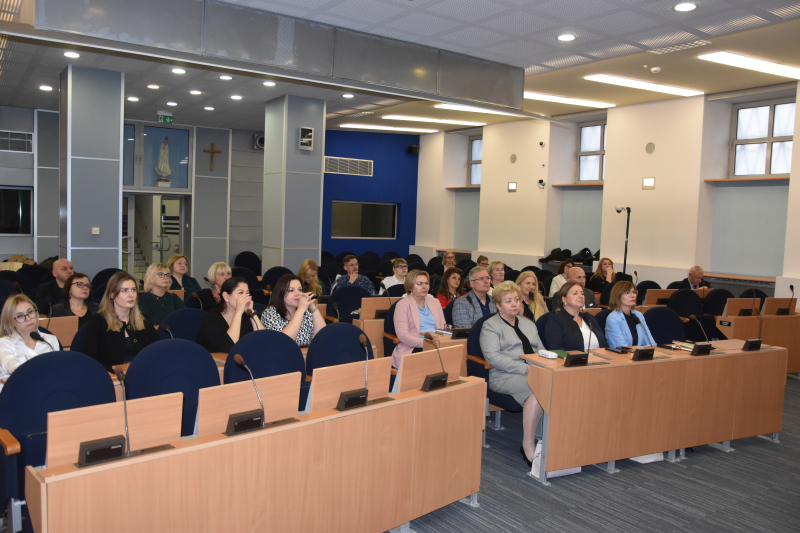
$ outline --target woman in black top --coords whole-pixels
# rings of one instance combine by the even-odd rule
[[[562,308],[554,312],[548,321],[545,330],[545,341],[548,350],[578,351],[583,352],[591,348],[605,348],[607,344],[604,333],[593,316],[588,313],[581,313],[585,298],[582,285],[574,280],[564,284],[556,297],[562,300]]]
[[[609,258],[603,258],[598,262],[598,267],[587,283],[587,287],[594,292],[601,293],[608,284],[616,280],[613,263]]]
[[[81,273],[75,273],[64,283],[63,292],[64,300],[51,306],[50,317],[79,316],[78,324],[79,328],[88,323],[92,316],[99,311],[99,304],[86,301],[90,295],[92,287],[87,276]]]
[[[265,329],[255,314],[249,315],[254,311],[253,304],[246,281],[238,276],[226,280],[219,289],[220,300],[216,306],[202,318],[195,341],[211,353],[218,352],[228,353],[240,338],[256,329]]]
[[[93,316],[88,323],[81,351],[101,363],[108,371],[112,371],[112,366],[131,362],[143,348],[159,340],[159,336],[154,328],[138,309],[136,280],[126,272],[117,272],[109,280],[98,313]]]

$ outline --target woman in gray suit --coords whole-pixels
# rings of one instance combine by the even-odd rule
[[[493,367],[490,371],[489,386],[491,390],[512,396],[523,408],[523,423],[524,437],[520,450],[529,467],[541,451],[541,443],[535,446],[535,431],[543,410],[527,383],[528,363],[519,357],[523,354],[532,354],[543,348],[535,324],[530,320],[518,314],[523,302],[519,286],[511,281],[504,281],[494,288],[492,296],[498,312],[483,323],[480,336],[480,344],[485,358]]]

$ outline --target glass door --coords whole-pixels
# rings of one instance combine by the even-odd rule
[[[161,196],[161,244],[160,248],[161,258],[161,262],[166,263],[173,255],[180,254],[187,255],[182,253],[182,228],[183,198],[180,196]]]

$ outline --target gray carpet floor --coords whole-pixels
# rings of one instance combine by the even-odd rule
[[[619,473],[609,474],[595,467],[584,467],[580,474],[554,479],[547,488],[526,475],[527,469],[518,450],[522,437],[521,414],[503,413],[504,431],[488,430],[487,441],[492,447],[484,450],[478,509],[457,502],[413,521],[410,526],[419,533],[440,532],[699,532],[800,532],[800,380],[787,379],[784,418],[779,445],[756,437],[732,441],[734,452],[726,453],[707,446],[698,447],[679,463],[660,462],[642,465],[628,460],[616,462]]]

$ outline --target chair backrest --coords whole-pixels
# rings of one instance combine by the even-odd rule
[[[357,259],[359,264],[359,270],[362,271],[377,272],[380,261],[378,257],[371,255],[364,254]]]
[[[543,270],[536,274],[538,279],[539,277],[540,285],[542,288],[543,295],[549,296],[550,292],[551,285],[554,278],[552,272]],[[538,275],[541,274],[541,277]]]
[[[73,338],[70,345],[70,350],[76,352],[82,352],[82,344],[84,339],[88,324],[88,322],[80,327]]]
[[[240,339],[232,348],[226,361],[223,376],[224,384],[251,380],[246,370],[235,363],[233,355],[240,354],[244,359],[256,379],[295,372],[301,372],[301,387],[305,382],[305,362],[301,351],[294,340],[282,332],[270,330],[259,330],[251,333]]]
[[[422,263],[423,265],[425,264],[423,259],[417,254],[410,254],[406,256],[406,260],[409,264],[410,266],[410,263],[415,262]]]
[[[375,252],[371,251],[367,251],[362,254],[362,256],[369,256],[379,260],[381,257]]]
[[[283,275],[290,274],[294,273],[289,269],[281,266],[277,266],[269,269],[263,274],[261,282],[261,287],[265,289],[268,284],[271,289],[274,289],[277,282]]]
[[[118,268],[106,268],[95,274],[91,281],[92,286],[96,287],[107,284],[108,281],[115,273],[123,271]]]
[[[326,315],[338,318],[340,322],[352,323],[353,318],[352,312],[360,308],[362,298],[371,296],[369,292],[361,287],[352,285],[338,288],[329,298],[326,308]],[[338,307],[338,317],[333,305],[335,303]]]
[[[335,259],[334,255],[330,252],[322,250],[321,253],[320,257],[321,261],[334,261]]]
[[[559,298],[555,296],[547,300],[547,306],[549,311],[554,311],[560,308],[561,306],[561,302]]]
[[[735,297],[730,291],[723,289],[714,289],[706,294],[702,301],[703,310],[705,314],[717,316],[722,315],[728,299]]]
[[[128,369],[125,380],[127,396],[129,400],[178,392],[183,393],[182,436],[193,435],[198,402],[199,389],[220,385],[219,373],[216,363],[209,352],[194,342],[183,339],[170,339],[151,344],[142,350],[136,357]]]
[[[206,312],[192,308],[185,308],[174,311],[164,318],[158,330],[159,336],[163,339],[182,339],[194,342],[202,319]]]
[[[543,315],[535,322],[540,340],[543,346],[547,349],[546,339],[545,334],[546,327],[548,322],[554,313],[554,310]]]
[[[604,309],[598,313],[594,316],[603,331],[605,331],[605,326],[608,315],[613,311],[609,309]]]
[[[92,284],[93,288],[92,293],[92,297],[96,298],[101,301],[106,291],[107,283],[103,283],[99,285]]]
[[[388,277],[393,275],[392,263],[392,259],[384,259],[379,262],[377,269],[378,275],[384,277]]]
[[[364,331],[354,325],[340,322],[328,325],[315,334],[309,346],[306,358],[306,365],[307,375],[312,376],[315,368],[327,367],[366,360],[367,355],[359,340],[360,335],[365,335]],[[370,340],[367,336],[367,350],[369,359],[374,358]]]
[[[389,308],[384,318],[384,333],[392,335],[396,335],[396,331],[393,319],[397,302],[394,302]],[[384,357],[391,357],[395,344],[389,339],[383,336]]]
[[[767,297],[766,293],[759,289],[752,290],[747,288],[738,298],[758,298],[760,301],[760,308],[763,308],[764,302]]]
[[[473,325],[470,330],[467,341],[467,353],[485,360],[480,344],[480,336],[482,327],[485,321],[495,315],[497,313],[492,313],[478,319]]]
[[[659,306],[648,309],[644,314],[645,319],[654,341],[658,344],[668,344],[676,340],[681,341],[685,341],[686,337],[684,325],[677,313],[668,307]]]
[[[405,289],[404,284],[400,283],[402,284],[397,284],[390,287],[384,293],[392,297],[402,297],[405,293]]]
[[[638,295],[637,296],[637,305],[641,305],[644,303],[647,291],[647,290],[652,289],[660,290],[661,288],[659,284],[653,281],[645,280],[640,282],[637,286]]]
[[[393,251],[389,251],[384,254],[381,259],[388,259],[392,260],[401,257],[399,253]]]
[[[211,289],[205,288],[195,292],[198,296],[198,298],[193,297],[191,292],[186,292],[184,295],[184,302],[187,308],[191,308],[201,310],[202,306],[200,299],[204,297],[205,294],[211,295]],[[202,309],[205,311],[209,311],[209,309]]]
[[[453,308],[455,300],[456,299],[452,299],[447,305],[444,309],[443,312],[446,324],[453,325]]]
[[[234,261],[234,267],[240,267],[249,269],[256,276],[262,272],[261,267],[261,261],[255,253],[250,251],[244,251],[237,255]]]
[[[251,293],[255,289],[260,289],[261,286],[256,273],[246,267],[234,267],[231,269],[232,277],[240,277],[244,279],[251,290]]]
[[[681,317],[687,318],[693,314],[698,316],[703,314],[703,310],[702,301],[699,295],[689,289],[678,289],[670,297],[668,301],[667,307],[675,311]]]
[[[443,257],[438,255],[433,257],[427,262],[426,269],[427,272],[432,275],[436,270],[438,266],[442,265],[443,261]]]
[[[408,272],[411,272],[413,270],[419,270],[426,271],[426,266],[424,262],[420,261],[408,261]]]
[[[16,287],[12,282],[5,280],[0,280],[0,302],[5,302],[6,299],[12,295],[19,293]]]
[[[40,285],[45,275],[49,273],[52,277],[52,272],[37,264],[32,265],[24,265],[18,270],[16,272],[28,279],[31,286],[35,288]]]
[[[520,275],[520,271],[514,270],[515,269],[505,270],[505,278],[503,278],[507,281],[511,281],[516,282],[516,280],[519,276]]]
[[[356,254],[350,251],[343,251],[341,252],[335,256],[334,260],[340,264],[342,264],[344,257],[348,256],[349,255],[356,255]]]
[[[610,298],[610,294],[613,288],[617,281],[613,281],[604,287],[601,293],[600,302],[601,305],[609,305]]]
[[[32,286],[27,278],[14,271],[6,270],[0,270],[0,280],[11,282],[12,284],[17,283],[23,293],[29,296],[31,295],[35,287]]]
[[[533,265],[529,265],[522,268],[520,272],[529,271],[533,271],[531,272],[537,273],[541,270],[539,267]],[[537,280],[538,278],[538,274],[537,275]]]
[[[681,284],[681,281],[676,281],[669,283],[667,287],[668,290],[677,289],[679,289]]]

